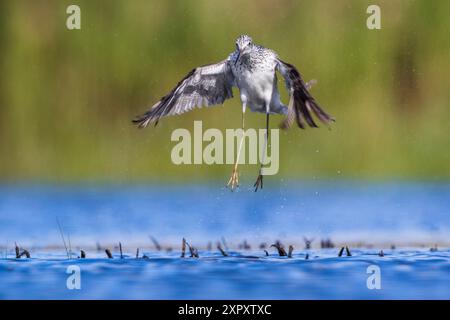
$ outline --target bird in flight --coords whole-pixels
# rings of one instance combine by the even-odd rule
[[[248,106],[252,112],[266,113],[266,129],[263,156],[266,152],[269,139],[269,114],[280,114],[286,116],[280,127],[287,130],[295,121],[299,127],[303,129],[308,125],[312,127],[317,127],[313,114],[322,122],[327,124],[335,120],[320,107],[309,91],[313,82],[305,83],[297,69],[292,65],[281,60],[273,50],[254,44],[251,37],[247,35],[242,35],[237,38],[235,50],[224,60],[218,63],[198,67],[189,72],[168,94],[163,97],[144,114],[133,120],[139,128],[143,128],[150,124],[156,125],[162,117],[181,114],[191,110],[196,107],[209,106],[223,104],[225,100],[233,97],[232,88],[238,87],[242,104],[242,129],[244,132],[244,115]],[[233,190],[239,185],[238,166],[238,161],[244,138],[244,134],[240,141],[238,152],[231,176],[227,185]],[[283,76],[290,98],[287,106],[281,102],[277,86],[277,71]],[[262,162],[261,160],[258,176],[254,185],[255,191],[263,187]]]

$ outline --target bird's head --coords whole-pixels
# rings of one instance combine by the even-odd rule
[[[238,37],[236,41],[236,49],[240,52],[246,51],[245,50],[245,49],[250,47],[253,42],[251,37],[247,35],[242,35]]]
[[[236,43],[237,59],[236,57],[235,63],[236,65],[241,55],[242,55],[246,54],[247,50],[249,50],[250,49],[252,44],[252,40],[250,36],[246,35],[242,35],[237,38]]]

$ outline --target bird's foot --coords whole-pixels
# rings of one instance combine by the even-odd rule
[[[263,187],[263,176],[260,172],[256,181],[254,185],[255,189],[255,193],[258,189],[262,189]]]
[[[238,187],[239,185],[239,181],[238,172],[237,168],[234,168],[231,176],[227,184],[227,187],[230,187],[231,191],[232,191]]]

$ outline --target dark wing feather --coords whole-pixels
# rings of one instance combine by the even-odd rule
[[[293,107],[294,100],[291,94],[288,107],[288,111],[286,117],[280,124],[280,128],[285,129],[287,129],[291,127],[294,122],[297,118],[297,112],[298,112],[297,108]],[[317,81],[313,79],[306,83],[306,89],[309,91],[312,87],[314,85],[318,82]],[[300,117],[300,121],[302,121],[301,119]],[[289,87],[288,90],[290,90]]]
[[[286,118],[281,125],[282,128],[286,129],[290,127],[293,122],[294,117],[298,126],[303,129],[305,128],[305,121],[311,127],[318,127],[312,116],[313,112],[319,120],[326,124],[327,124],[335,120],[320,107],[308,91],[310,87],[314,84],[313,82],[305,83],[300,74],[294,66],[285,62],[278,60],[277,68],[283,76],[285,78],[286,86],[290,92],[290,99],[288,109],[288,113]]]
[[[232,88],[234,84],[234,78],[227,59],[219,63],[203,66],[192,70],[182,79],[172,91],[160,99],[149,111],[133,120],[140,128],[146,127],[149,123],[153,123],[157,124],[160,119],[165,116],[182,114],[191,110],[196,107],[208,106],[222,104],[227,99],[232,98]]]

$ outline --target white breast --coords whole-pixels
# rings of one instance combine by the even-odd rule
[[[279,100],[279,96],[276,83],[275,68],[276,64],[275,59],[275,54],[269,50],[261,52],[260,49],[240,57],[236,64],[232,63],[232,71],[235,77],[236,84],[240,91],[240,96],[242,103],[246,103],[249,108],[255,112],[266,112],[266,106],[269,106],[269,112],[281,113],[282,104]]]

